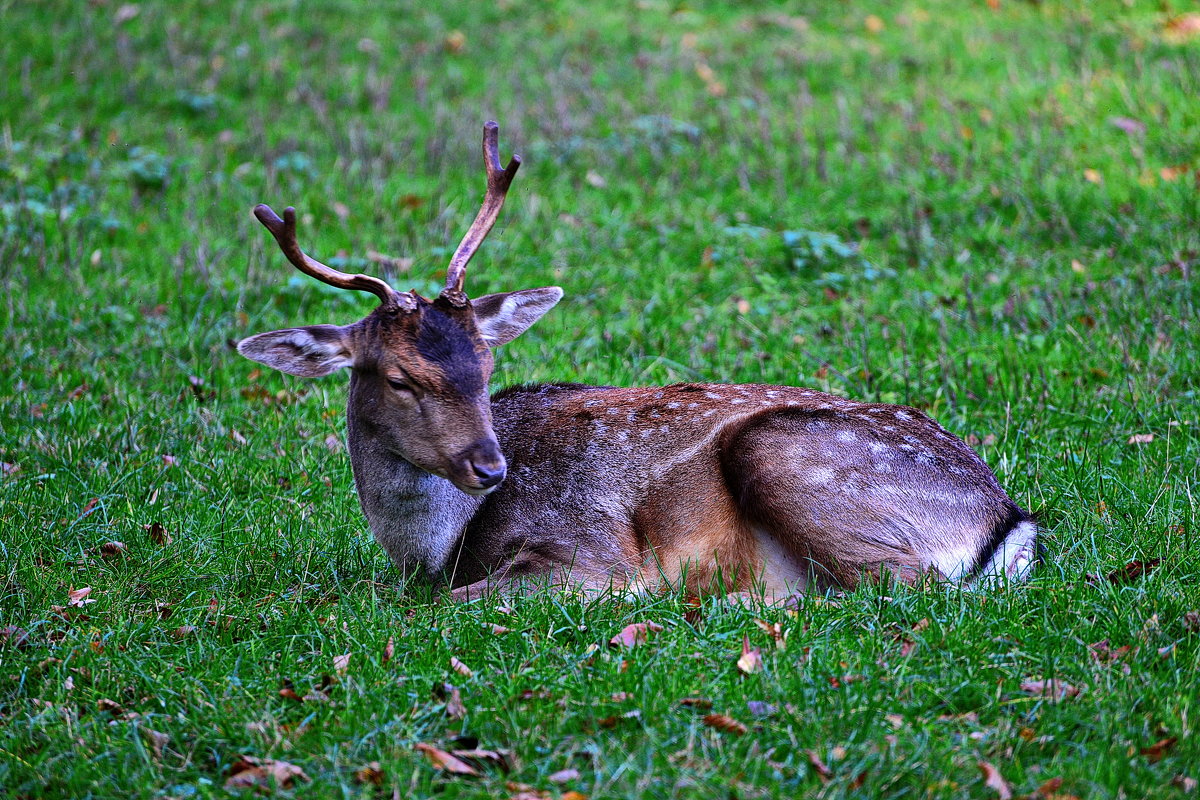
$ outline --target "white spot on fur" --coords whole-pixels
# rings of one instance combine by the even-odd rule
[[[711,391],[706,391],[705,394],[706,397],[712,399],[723,399],[722,395],[715,393]]]
[[[825,467],[816,467],[808,472],[807,477],[808,484],[816,485],[820,485],[831,482],[834,478],[835,474],[833,470]]]
[[[876,472],[885,473],[890,473],[892,469],[891,465],[885,462],[874,462],[874,468]]]
[[[776,390],[769,390],[765,392],[766,397],[771,398],[778,396],[779,392]]]
[[[708,409],[702,413],[701,417],[708,417],[716,413],[718,409]]]
[[[680,407],[680,403],[676,402],[669,402],[666,407],[669,409],[676,409]]]
[[[643,429],[640,433],[640,438],[645,439],[650,437],[653,433],[652,429]]]
[[[878,441],[871,441],[868,446],[872,453],[879,454],[890,451],[890,447]]]
[[[730,401],[730,405],[736,405],[745,403],[747,401],[743,398],[735,398]]]
[[[585,402],[584,406],[589,408],[598,406],[603,405],[603,401],[598,399],[593,399]]]
[[[857,435],[854,431],[842,429],[838,432],[836,437],[838,441],[849,443],[857,440]]]
[[[905,411],[899,410],[894,413],[895,419],[902,421],[907,421],[912,419],[912,416]]]

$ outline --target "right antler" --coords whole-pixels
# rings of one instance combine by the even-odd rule
[[[343,273],[317,261],[303,252],[296,239],[296,217],[294,208],[286,207],[282,220],[268,205],[260,204],[254,208],[254,215],[274,236],[281,250],[292,264],[302,272],[323,282],[338,288],[371,292],[377,296],[385,309],[394,310],[411,306],[411,298],[398,292],[381,279],[369,275]]]
[[[520,156],[514,154],[506,168],[501,165],[498,148],[498,124],[492,120],[484,124],[483,141],[483,150],[487,179],[486,193],[482,206],[470,228],[464,236],[454,254],[447,269],[446,286],[441,295],[456,305],[462,305],[466,300],[463,291],[466,266],[496,222],[506,196],[507,191],[521,163]]]

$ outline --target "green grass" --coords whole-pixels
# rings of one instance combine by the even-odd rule
[[[28,647],[0,641],[0,794],[13,797],[222,797],[229,768],[243,755],[294,762],[313,780],[279,791],[301,797],[507,797],[525,783],[551,797],[994,797],[977,764],[994,763],[1017,795],[1061,777],[1060,793],[1092,798],[1183,795],[1175,775],[1199,778],[1200,634],[1184,615],[1200,607],[1197,523],[1200,255],[1200,37],[1175,41],[1167,23],[1185,2],[816,3],[328,3],[143,2],[131,19],[119,3],[0,3],[0,283],[0,462],[0,624],[28,631]],[[399,288],[432,292],[481,195],[480,124],[498,119],[503,150],[526,158],[502,218],[467,277],[471,294],[560,283],[565,302],[499,356],[495,384],[551,380],[631,384],[694,380],[796,383],[868,400],[916,404],[974,443],[1014,497],[1046,522],[1047,563],[1027,585],[979,594],[867,586],[832,602],[803,597],[792,612],[708,603],[698,617],[679,597],[630,603],[552,596],[452,607],[406,590],[364,527],[341,447],[344,380],[306,382],[260,371],[231,351],[232,340],[283,325],[354,321],[373,301],[298,277],[248,212],[257,201],[298,207],[306,248],[361,270],[369,250],[412,261],[390,277]],[[511,751],[511,773],[486,765],[478,778],[438,773],[415,744],[452,748],[456,742]],[[713,730],[678,700],[694,695],[750,727],[744,736]],[[1085,691],[1055,704],[1021,690],[1021,682],[1056,677]],[[606,644],[627,623],[665,625],[645,646],[618,652]],[[1164,559],[1149,575],[1117,585],[1104,576],[1134,559]],[[736,666],[744,635],[764,653],[765,670],[746,676]],[[1089,643],[1132,648],[1114,665],[1096,661]],[[452,719],[437,690],[457,686],[467,714]],[[87,586],[96,602],[59,613],[71,589]],[[1179,741],[1156,763],[1139,751],[1169,736]],[[753,621],[779,622],[788,635],[782,650]],[[358,783],[355,771],[378,761],[383,783]],[[322,685],[329,702],[281,697],[288,684],[302,697]],[[472,667],[470,678],[450,670],[452,655]],[[548,777],[567,768],[580,775],[559,786]]]

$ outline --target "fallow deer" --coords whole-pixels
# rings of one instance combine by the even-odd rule
[[[261,333],[239,342],[241,355],[289,374],[313,378],[349,368],[348,445],[358,496],[374,536],[401,570],[450,587],[460,600],[528,578],[586,588],[616,585],[638,591],[675,586],[691,592],[749,590],[778,598],[806,587],[852,587],[864,577],[888,573],[907,581],[924,574],[967,584],[1024,577],[1033,563],[1038,530],[1031,517],[1006,495],[989,468],[971,448],[916,408],[859,402],[795,386],[688,384],[642,388],[599,387],[562,383],[510,387],[488,397],[494,349],[524,332],[562,298],[557,286],[468,298],[463,289],[466,266],[496,221],[521,158],[500,165],[497,124],[488,122],[482,139],[487,186],[482,208],[450,260],[444,290],[433,300],[395,289],[378,277],[340,273],[305,254],[297,243],[293,208],[281,219],[265,204],[253,210],[295,268],[334,287],[372,292],[381,304],[362,320],[346,326],[318,325]]]

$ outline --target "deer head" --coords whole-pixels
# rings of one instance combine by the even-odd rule
[[[498,218],[509,186],[521,163],[518,155],[502,168],[498,151],[498,125],[489,121],[484,127],[483,148],[488,187],[481,209],[450,260],[445,288],[432,302],[414,292],[398,292],[378,277],[339,272],[306,255],[297,244],[295,210],[287,207],[281,220],[266,204],[255,207],[254,215],[271,232],[289,261],[304,273],[335,287],[372,292],[381,304],[365,318],[349,325],[317,325],[266,332],[240,341],[237,351],[247,358],[292,375],[317,378],[347,367],[352,372],[348,413],[352,426],[420,469],[447,479],[464,492],[480,495],[493,491],[505,477],[506,464],[493,430],[487,385],[493,369],[492,349],[515,339],[558,302],[563,293],[557,286],[483,296],[471,301],[463,291],[466,266]]]

